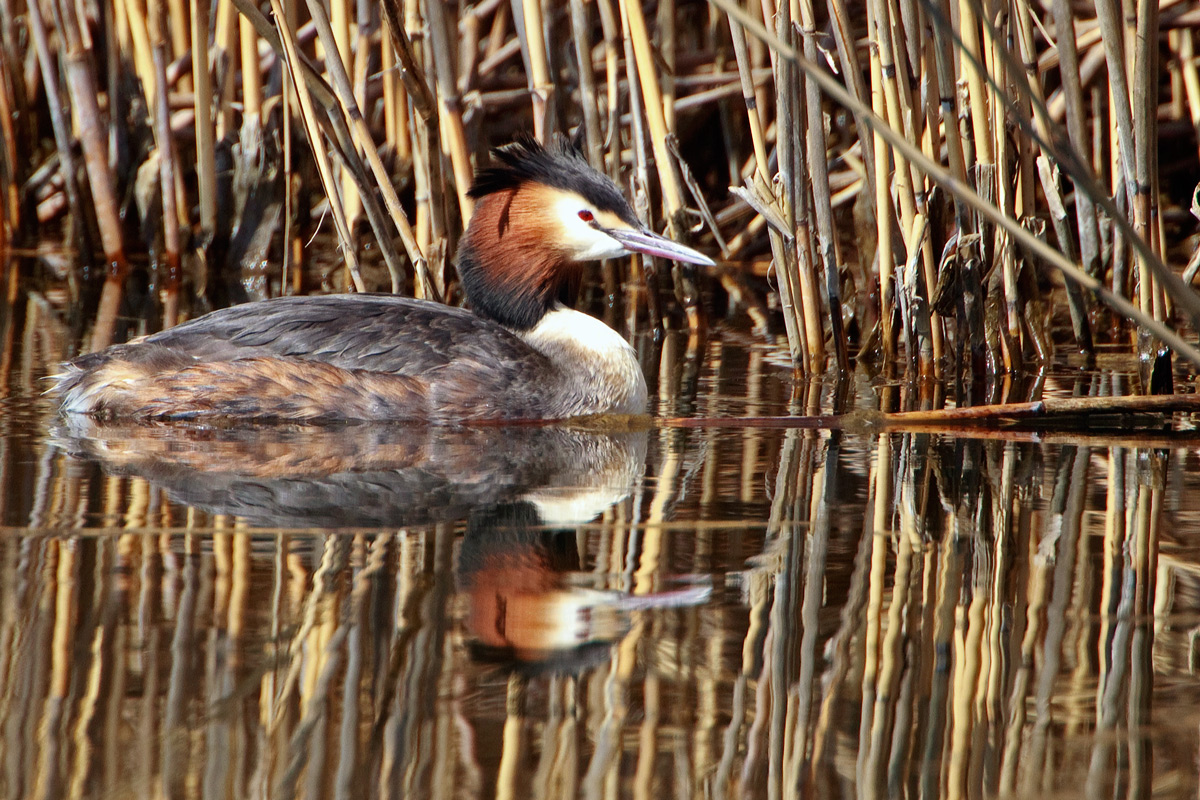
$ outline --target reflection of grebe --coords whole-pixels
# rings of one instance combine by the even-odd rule
[[[708,601],[712,587],[698,580],[659,574],[651,593],[634,595],[612,588],[608,577],[583,571],[587,555],[579,550],[577,529],[631,496],[641,477],[664,457],[646,431],[587,431],[580,426],[494,425],[442,427],[380,424],[199,426],[176,422],[115,421],[76,415],[59,419],[50,441],[76,458],[94,462],[110,475],[135,476],[168,493],[170,500],[212,514],[236,516],[239,528],[373,531],[452,523],[438,535],[448,535],[466,521],[458,559],[459,612],[476,658],[535,669],[572,670],[607,656],[609,645],[624,635],[635,612],[694,606]],[[31,527],[50,528],[69,523],[53,513],[29,518]],[[69,472],[85,485],[95,480],[95,474],[77,462]],[[616,518],[635,519],[636,503],[618,513]],[[160,506],[155,518],[160,523],[173,512]],[[669,512],[675,495],[660,506]],[[682,492],[687,477],[674,485]],[[191,518],[203,529],[204,517]]]
[[[96,420],[86,416],[68,416],[54,430],[55,445],[74,456],[99,463],[108,474],[137,476],[167,491],[172,501],[217,514],[234,515],[249,526],[281,528],[387,528],[464,520],[481,509],[523,501],[532,505],[543,519],[564,525],[584,523],[625,497],[646,468],[648,436],[646,431],[607,432],[582,430],[575,426],[463,426],[450,428],[371,424],[195,427],[187,424]]]
[[[549,419],[601,413],[641,413],[645,408],[647,388],[633,350],[617,333],[594,318],[561,306],[559,297],[579,278],[581,262],[643,253],[699,264],[713,264],[704,255],[645,230],[614,183],[588,166],[581,156],[564,143],[548,149],[528,137],[494,152],[500,163],[479,173],[470,192],[479,201],[458,251],[458,271],[474,313],[430,302],[392,296],[345,295],[279,299],[227,308],[143,339],[73,360],[59,376],[54,389],[65,412],[119,416],[192,418],[206,416],[289,419],[426,419],[435,421]]]
[[[460,548],[457,573],[464,623],[476,659],[518,666],[527,669],[572,672],[612,656],[608,647],[629,629],[633,612],[690,607],[708,602],[712,589],[708,583],[694,580],[680,581],[669,589],[641,595],[581,585],[584,575],[574,530],[553,529],[560,524],[579,524],[583,519],[547,519],[544,509],[532,503],[522,502],[481,509],[471,516]]]

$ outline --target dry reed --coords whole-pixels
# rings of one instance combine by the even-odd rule
[[[446,264],[472,204],[465,191],[486,150],[526,127],[541,137],[576,129],[588,160],[630,187],[645,223],[723,252],[718,283],[675,268],[675,303],[662,303],[652,264],[605,265],[601,285],[615,304],[625,281],[629,321],[644,307],[652,324],[703,329],[702,296],[722,285],[758,315],[775,292],[796,370],[803,375],[847,375],[858,363],[894,376],[953,377],[960,388],[1052,358],[1047,321],[1069,315],[1075,348],[1087,354],[1109,342],[1135,344],[1144,361],[1143,388],[1161,390],[1172,352],[1200,365],[1188,337],[1200,314],[1200,301],[1171,266],[1193,255],[1177,212],[1192,188],[1159,175],[1163,160],[1195,166],[1200,97],[1193,35],[1176,3],[1166,15],[1150,0],[1131,18],[1105,0],[1090,19],[1060,0],[1045,9],[1020,1],[1004,14],[976,0],[866,3],[659,2],[576,0],[562,7],[529,0],[451,5],[387,0],[376,7],[276,0],[270,21],[249,0],[166,6],[124,0],[90,6],[59,2],[47,18],[37,4],[5,3],[5,22],[27,26],[34,36],[0,38],[0,247],[30,241],[44,224],[65,216],[63,235],[81,269],[93,261],[90,233],[96,231],[106,267],[102,291],[81,294],[92,349],[123,335],[128,242],[163,242],[154,285],[163,326],[236,293],[219,285],[246,265],[221,263],[240,227],[260,225],[268,294],[312,290],[326,275],[278,272],[321,216],[333,216],[340,252],[357,288],[402,290],[411,276],[417,297],[455,297]],[[158,165],[158,212],[128,223],[122,205],[141,163]],[[284,214],[262,215],[255,162],[282,172]],[[41,120],[49,120],[54,148],[38,149]],[[1165,134],[1164,121],[1187,121],[1190,135]],[[995,399],[962,389],[959,404]],[[116,50],[101,64],[97,40]],[[112,142],[143,142],[122,153]],[[745,113],[731,113],[739,92]],[[370,234],[353,225],[361,212]],[[1118,317],[1100,314],[1097,298]]]

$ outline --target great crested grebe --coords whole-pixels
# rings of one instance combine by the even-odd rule
[[[702,265],[714,264],[702,254],[644,229],[615,183],[593,169],[563,140],[548,149],[527,136],[494,151],[498,164],[479,171],[469,194],[478,201],[458,251],[457,268],[472,311],[399,296],[358,294],[284,298],[251,303],[216,311],[171,329],[68,362],[52,388],[65,412],[120,417],[165,418],[225,417],[294,420],[336,419],[425,420],[440,422],[557,419],[603,413],[642,413],[648,400],[645,380],[630,344],[598,319],[562,306],[559,296],[579,279],[582,262],[642,253]]]

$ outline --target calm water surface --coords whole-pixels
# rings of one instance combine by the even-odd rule
[[[1141,433],[875,432],[747,426],[745,420],[795,410],[783,352],[748,333],[718,331],[692,360],[678,337],[644,350],[660,406],[646,424],[438,430],[381,426],[240,428],[119,425],[60,419],[39,395],[41,377],[63,348],[30,307],[6,318],[0,432],[0,797],[375,798],[655,798],[1196,796],[1200,716],[1200,462],[1185,419]],[[1104,391],[1121,381],[1061,371],[1046,381],[1046,392]],[[865,378],[855,390],[865,408],[877,401]]]

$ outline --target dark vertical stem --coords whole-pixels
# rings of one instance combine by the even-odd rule
[[[72,223],[77,232],[78,258],[83,265],[90,265],[92,253],[87,237],[84,211],[78,179],[78,169],[72,145],[69,120],[64,116],[64,106],[59,89],[59,83],[55,60],[51,52],[44,19],[39,4],[33,2],[29,7],[29,17],[32,36],[36,50],[50,118],[69,207],[76,222]],[[10,140],[9,148],[16,144]]]
[[[176,324],[178,313],[180,270],[180,252],[179,215],[176,200],[176,156],[170,124],[170,111],[166,71],[167,57],[167,44],[162,4],[152,0],[148,6],[148,25],[155,71],[155,97],[151,99],[153,106],[154,135],[158,152],[166,261],[166,273],[162,281],[165,297],[163,312],[163,327],[168,328]]]
[[[804,362],[799,365],[806,373],[820,372],[825,365],[824,341],[811,255],[807,194],[800,189],[806,174],[805,151],[798,146],[798,110],[803,100],[799,90],[798,68],[793,61],[772,53],[776,77],[776,103],[777,203],[788,231],[795,235],[789,245],[777,247],[773,234],[772,246],[777,258],[777,268],[789,273],[780,277],[780,286],[788,284],[787,297],[782,297],[786,306],[788,299],[799,307],[796,333],[804,348]],[[776,32],[787,42],[791,39],[790,23],[783,28],[784,19],[778,19]],[[764,179],[768,172],[768,164],[760,163],[759,170]],[[781,260],[778,255],[786,249],[789,255]]]
[[[1086,163],[1090,140],[1087,134],[1077,51],[1074,36],[1073,15],[1068,0],[1053,0],[1056,42],[1060,58],[1060,72],[1066,104],[1066,120],[1069,139],[1076,152],[1083,154]],[[1081,254],[1084,268],[1090,275],[1096,275],[1099,269],[1099,249],[1095,205],[1086,192],[1081,190],[1075,193]]]
[[[447,9],[443,3],[432,0],[425,4],[429,34],[429,49],[425,52],[432,60],[432,67],[436,84],[441,130],[447,145],[455,178],[461,216],[464,222],[470,217],[474,201],[466,195],[471,183],[472,173],[462,116],[462,102],[458,92],[458,83],[455,68],[456,61],[450,39]],[[440,153],[440,145],[431,150],[431,160],[434,153]]]
[[[423,124],[417,126],[423,145],[414,152],[414,169],[418,199],[424,187],[429,214],[430,231],[433,247],[437,252],[426,252],[430,279],[436,297],[443,297],[445,293],[444,261],[447,248],[446,189],[443,175],[439,133],[440,127],[438,107],[434,94],[416,58],[396,0],[381,0],[380,5],[392,46],[399,62],[400,73],[406,92]],[[421,161],[425,174],[415,168],[421,151],[425,155]]]
[[[584,151],[587,155],[589,163],[600,172],[605,172],[603,143],[595,73],[592,61],[592,51],[589,38],[589,16],[582,0],[569,0],[572,36],[578,65],[580,85],[580,102],[584,119],[583,132]],[[606,296],[612,301],[618,296],[619,280],[616,262],[610,259],[602,264],[602,273]]]
[[[633,180],[633,191],[634,207],[643,223],[649,224],[651,220],[648,194],[649,170],[641,86],[636,74],[636,60],[631,39],[626,28],[626,20],[622,15],[622,40],[626,64],[631,120],[631,147],[634,167]],[[663,326],[663,313],[658,292],[657,272],[652,258],[644,256],[634,256],[633,261],[642,267],[637,271],[645,276],[647,305],[651,324],[660,330]],[[621,165],[618,157],[616,169]],[[614,134],[619,143],[619,134]]]
[[[589,16],[582,0],[570,0],[570,16],[572,35],[578,65],[580,86],[580,100],[584,121],[584,151],[587,155],[590,164],[599,171],[604,172],[603,142],[598,104],[596,80],[589,37]]]
[[[0,249],[5,248],[7,242],[19,224],[16,136],[13,123],[17,115],[14,89],[13,70],[10,65],[13,51],[8,45],[8,36],[0,40]],[[5,21],[0,13],[0,25]]]
[[[1147,0],[1138,0],[1134,58],[1134,100],[1132,106],[1134,125],[1134,167],[1136,182],[1136,194],[1132,199],[1135,206],[1134,217],[1136,233],[1145,241],[1153,246],[1157,236],[1150,228],[1155,217],[1154,185],[1157,175],[1157,135],[1158,81],[1157,71],[1159,36],[1158,5]]]
[[[426,264],[398,197],[380,157],[357,102],[352,85],[341,56],[337,54],[337,40],[328,16],[319,2],[308,2],[311,17],[327,52],[326,68],[340,103],[340,110],[330,113],[345,113],[358,148],[357,152],[345,154],[349,160],[360,154],[365,157],[390,212],[392,225],[388,221],[370,187],[363,185],[355,200],[365,211],[376,238],[391,277],[393,292],[399,292],[404,282],[404,274],[391,237],[392,226],[397,230],[413,264],[417,280],[423,284],[423,295],[428,296],[434,292],[426,272]],[[353,165],[351,172],[361,186],[367,182],[361,163]]]
[[[806,99],[807,122],[805,136],[808,148],[808,164],[812,190],[812,208],[817,230],[817,257],[823,267],[826,295],[826,310],[829,317],[831,338],[839,373],[849,373],[848,351],[842,321],[842,309],[828,166],[826,158],[827,148],[821,93],[815,82],[804,78],[803,83]],[[821,63],[816,44],[816,25],[811,6],[806,2],[802,2],[803,47],[806,56],[815,63]],[[780,3],[781,27],[786,18],[787,3]],[[797,188],[798,193],[806,190],[802,185]]]

